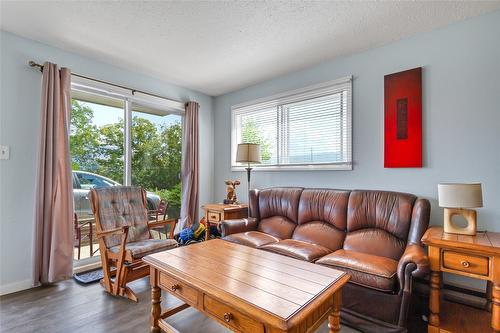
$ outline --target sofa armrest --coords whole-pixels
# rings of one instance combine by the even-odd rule
[[[252,231],[257,229],[258,222],[256,218],[248,217],[250,218],[227,220],[225,220],[220,223],[221,232],[223,237],[227,236],[231,234],[239,233],[243,232]]]
[[[430,216],[430,210],[431,210],[429,201],[427,199],[419,198],[415,202],[413,207],[410,228],[407,240],[408,244],[421,244],[421,239],[428,228]]]
[[[399,261],[397,271],[399,281],[401,290],[410,288],[410,281],[412,276],[417,277],[423,277],[429,273],[429,261],[427,256],[424,251],[423,247],[417,244],[408,244],[402,256]]]

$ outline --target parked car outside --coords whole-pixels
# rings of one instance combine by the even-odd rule
[[[79,218],[85,218],[92,217],[93,215],[90,203],[89,195],[90,189],[95,188],[117,186],[121,186],[121,184],[113,180],[100,175],[84,171],[73,170],[72,173],[74,204],[74,208]],[[151,192],[147,192],[147,200],[148,210],[154,210],[158,207],[160,200],[159,196]]]

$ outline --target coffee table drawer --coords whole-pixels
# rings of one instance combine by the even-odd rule
[[[163,273],[160,273],[159,282],[160,286],[165,290],[169,291],[174,295],[192,304],[197,304],[198,294],[197,290],[192,288],[177,280]]]
[[[237,311],[233,308],[206,295],[204,295],[204,300],[203,304],[205,311],[206,311],[222,321],[232,328],[240,332],[264,333],[264,328],[262,324]]]
[[[488,269],[489,259],[486,257],[467,254],[452,251],[448,251],[444,250],[443,253],[443,267],[449,269],[484,276],[488,276]]]

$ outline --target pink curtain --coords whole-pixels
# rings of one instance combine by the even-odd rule
[[[69,147],[69,133],[71,104],[70,87],[71,74],[69,69],[65,68],[58,69],[57,65],[46,62],[43,67],[41,106],[41,127],[39,137],[39,144],[36,186],[36,196],[33,259],[33,272],[34,286],[43,283],[52,283],[72,276],[73,246],[73,200],[71,166]]]
[[[179,224],[179,230],[190,227],[195,223],[198,216],[199,196],[199,158],[198,154],[199,150],[199,139],[198,122],[199,104],[195,102],[188,102],[186,106],[183,131],[182,158],[182,168],[181,172],[182,190],[182,195],[181,210]]]

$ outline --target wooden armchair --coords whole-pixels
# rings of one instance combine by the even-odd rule
[[[141,187],[119,186],[91,189],[91,201],[96,223],[97,234],[104,276],[100,283],[111,295],[124,296],[134,301],[138,300],[135,294],[126,284],[131,281],[147,276],[150,271],[149,266],[140,259],[146,255],[177,247],[177,242],[173,239],[155,239],[151,237],[150,229],[170,224],[175,226],[176,220],[148,221],[148,215],[146,193]]]
[[[81,256],[81,249],[82,241],[85,237],[89,240],[90,253],[90,257],[94,256],[93,245],[93,236],[92,223],[93,219],[87,219],[79,221],[78,217],[76,213],[74,213],[74,221],[73,219],[74,227],[74,247],[78,249],[77,252],[77,260],[80,260]],[[88,227],[88,231],[87,235],[82,235],[82,228],[87,225]]]
[[[164,200],[160,200],[157,209],[148,211],[149,218],[150,222],[152,220],[159,221],[164,220],[168,220],[167,209],[168,211],[169,203]],[[155,227],[150,228],[150,230],[153,230],[158,233],[160,240],[162,237],[160,236],[164,233],[166,238],[174,238],[174,232],[177,219],[172,220],[176,222],[172,224],[165,224]]]
[[[164,220],[165,220],[167,216],[168,202],[167,202],[164,200],[160,200],[160,201],[157,208],[153,210],[149,210],[148,213],[150,219],[153,219],[157,221],[161,218]]]

